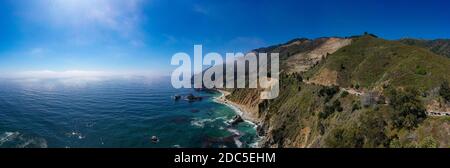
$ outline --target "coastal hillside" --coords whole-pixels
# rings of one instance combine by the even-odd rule
[[[435,53],[439,55],[441,55],[446,56],[450,58],[450,40],[448,39],[427,40],[425,40],[417,39],[405,38],[407,39],[402,39],[398,41],[401,42],[405,44],[410,45],[426,48]]]
[[[292,40],[284,44],[272,46],[258,49],[251,51],[257,53],[279,53],[281,62],[281,70],[287,72],[287,73],[302,72],[306,71],[318,63],[329,55],[335,52],[339,49],[350,44],[352,39],[346,38],[342,38],[332,37],[328,38],[324,37],[325,38],[311,39],[301,38]]]
[[[322,38],[313,40],[303,39],[296,39],[285,44],[254,50],[258,52],[279,52],[281,61],[280,94],[278,98],[271,100],[259,100],[259,89],[232,89],[226,98],[252,114],[244,117],[259,123],[258,131],[260,135],[264,137],[260,144],[263,147],[450,147],[450,118],[445,115],[450,115],[450,91],[449,87],[450,75],[450,59],[425,47],[407,44],[397,41],[384,40],[373,35],[368,34],[347,38]]]
[[[405,45],[394,41],[390,41],[370,36],[364,36],[362,37],[354,38],[352,45],[345,47],[333,54],[330,58],[323,62],[323,65],[316,69],[311,71],[308,76],[312,82],[324,85],[336,85],[344,87],[360,86],[365,89],[381,89],[390,85],[394,87],[412,87],[426,91],[437,86],[444,80],[450,80],[450,73],[447,73],[450,67],[450,63],[449,59],[435,54],[425,49],[413,46]]]

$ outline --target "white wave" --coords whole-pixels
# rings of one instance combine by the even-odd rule
[[[30,138],[25,136],[19,132],[4,132],[4,133],[0,135],[0,145],[1,147],[4,143],[13,142],[13,145],[14,143],[16,147],[21,148],[31,147],[36,148],[46,148],[48,147],[47,142],[45,139],[36,137]]]
[[[218,120],[225,120],[225,117],[216,117],[218,118],[210,119],[198,119],[198,118],[193,120],[192,122],[191,120],[191,125],[202,128],[204,127],[205,123],[209,123],[214,122]]]
[[[224,102],[218,100],[219,98],[220,97],[225,95],[222,92],[221,95],[222,96],[216,97],[212,100],[217,103],[225,105],[230,108],[238,115],[242,117],[244,114],[244,112],[240,110],[241,109],[237,107],[232,104]],[[254,126],[255,129],[257,126],[257,124],[249,120],[247,120],[243,118],[244,122],[248,123],[249,124]],[[229,124],[228,120],[226,123],[227,124]],[[230,121],[232,121],[231,119]]]
[[[17,138],[20,134],[19,132],[4,132],[4,133],[0,135],[0,146],[7,142],[12,141]]]
[[[38,148],[46,148],[48,147],[47,142],[45,139],[41,138],[34,138],[30,139],[22,139],[23,142],[24,140],[24,142],[16,146],[19,148],[33,147],[33,148],[37,147]]]
[[[227,131],[228,131],[234,135],[234,139],[233,137],[235,143],[238,148],[241,148],[243,144],[240,140],[241,134],[241,132],[239,130],[231,128],[228,128]]]
[[[257,148],[261,146],[259,146],[261,141],[263,137],[259,136],[257,136],[256,140],[252,143],[248,145],[252,148]]]
[[[240,136],[241,135],[240,131],[236,129],[228,128],[227,130],[231,133],[232,133],[237,136]]]
[[[240,141],[239,137],[234,137],[234,141],[236,145],[238,148],[242,148],[242,144],[244,144]]]

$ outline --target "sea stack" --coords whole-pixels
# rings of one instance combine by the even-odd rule
[[[173,98],[176,102],[177,101],[181,99],[181,96],[180,95],[177,95],[173,96]]]
[[[231,119],[230,125],[234,126],[244,121],[240,115],[235,115],[232,120]]]
[[[158,143],[159,141],[158,137],[156,136],[152,136],[151,139],[152,143]]]

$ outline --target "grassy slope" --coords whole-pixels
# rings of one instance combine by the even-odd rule
[[[352,44],[341,49],[329,57],[321,68],[324,68],[338,72],[338,85],[345,87],[349,87],[352,85],[358,84],[363,87],[369,88],[373,88],[382,84],[386,81],[395,86],[402,87],[413,87],[427,90],[431,88],[439,85],[442,80],[446,80],[450,81],[450,75],[449,71],[450,63],[450,59],[437,55],[425,49],[413,46],[409,46],[398,42],[389,41],[369,36],[363,36],[353,40]],[[319,71],[319,68],[314,71]]]
[[[398,41],[408,45],[416,46],[429,49],[431,51],[439,55],[441,55],[446,56],[450,58],[450,39],[444,39],[430,40],[410,39],[403,39]]]

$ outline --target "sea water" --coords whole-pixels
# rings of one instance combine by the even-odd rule
[[[255,125],[247,122],[243,122],[235,126],[231,126],[227,123],[236,114],[233,109],[225,105],[214,102],[213,98],[221,94],[214,92],[196,91],[192,89],[175,89],[171,86],[169,78],[125,78],[123,79],[110,79],[106,80],[90,79],[22,79],[16,80],[0,79],[0,147],[46,147],[67,148],[90,147],[96,148],[113,147],[142,147],[146,148],[169,147],[212,147],[216,148],[225,147],[231,148],[238,147],[250,147],[257,139]],[[190,102],[182,98],[177,101],[173,99],[174,95],[185,96],[189,94],[203,97],[201,101]],[[152,136],[157,136],[158,142],[152,141]]]

